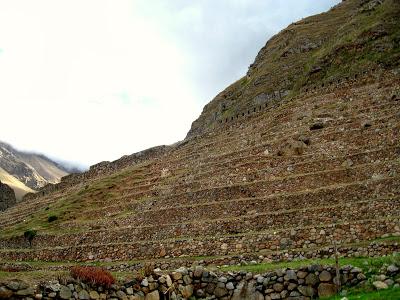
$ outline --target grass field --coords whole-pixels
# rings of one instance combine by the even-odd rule
[[[400,288],[390,288],[390,289],[378,291],[368,290],[350,291],[349,294],[345,297],[349,300],[359,299],[362,300],[399,300],[400,298]],[[333,296],[335,297],[323,298],[325,300],[340,300],[344,298],[344,296]]]
[[[256,273],[261,273],[272,270],[276,269],[285,268],[291,268],[295,269],[300,267],[314,264],[329,265],[334,265],[335,263],[334,259],[319,259],[313,260],[308,259],[302,260],[288,262],[272,263],[265,263],[252,265],[242,266],[230,266],[222,267],[220,271],[246,271]],[[377,273],[381,267],[385,264],[400,264],[400,254],[395,254],[390,256],[367,258],[362,257],[352,258],[340,258],[339,262],[341,266],[347,265],[351,265],[355,267],[359,267],[363,269],[366,273],[371,275]]]

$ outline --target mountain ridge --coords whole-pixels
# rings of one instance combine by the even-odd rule
[[[343,1],[326,12],[305,18],[290,25],[268,40],[258,53],[254,61],[250,66],[246,75],[229,86],[221,92],[205,106],[201,114],[193,123],[186,138],[216,130],[221,123],[236,119],[243,113],[256,107],[274,103],[296,96],[301,90],[316,84],[328,84],[366,71],[398,68],[400,59],[400,26],[397,19],[400,14],[400,2],[392,0],[375,0],[371,1],[360,0],[356,1]]]
[[[2,180],[15,190],[18,200],[22,199],[23,195],[34,192],[49,183],[56,183],[60,182],[61,178],[69,174],[66,168],[48,158],[46,155],[16,150],[14,147],[7,143],[0,141],[0,180]]]

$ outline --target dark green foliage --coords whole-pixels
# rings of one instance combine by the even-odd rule
[[[36,237],[37,233],[37,231],[36,230],[32,230],[30,229],[24,232],[24,237],[29,243],[30,247],[32,247],[32,242],[35,237]]]
[[[58,217],[54,215],[50,215],[48,218],[48,222],[50,223],[55,221],[58,220]]]

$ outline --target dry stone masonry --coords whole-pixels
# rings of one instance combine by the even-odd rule
[[[44,283],[36,287],[32,287],[21,281],[10,281],[6,283],[0,284],[0,299],[70,299],[116,299],[127,300],[190,299],[263,300],[282,299],[303,300],[336,295],[339,280],[343,290],[349,287],[367,285],[367,278],[359,267],[345,266],[339,270],[340,279],[336,278],[336,270],[330,266],[312,265],[298,269],[280,269],[260,274],[255,274],[248,272],[237,272],[215,273],[200,266],[189,268],[182,267],[168,274],[156,268],[153,274],[147,277],[134,279],[119,285],[113,285],[109,288],[101,286],[95,286],[71,279],[65,279],[62,283],[55,281]],[[398,278],[399,268],[395,265],[390,265],[384,273],[374,277],[373,285],[378,289],[384,289],[390,286],[400,287]]]
[[[10,231],[18,223],[44,213],[54,205],[61,205],[70,195],[78,195],[81,207],[70,215],[61,216],[49,232],[39,229],[31,249],[21,233],[0,236],[1,254],[5,260],[46,260],[109,261],[147,259],[190,261],[193,256],[215,257],[262,256],[272,260],[284,260],[299,257],[331,257],[334,240],[339,244],[341,255],[378,255],[398,251],[398,239],[400,235],[399,208],[400,173],[399,156],[399,103],[393,95],[400,85],[398,76],[390,72],[380,74],[379,82],[358,78],[359,82],[349,86],[304,95],[296,100],[258,114],[248,120],[204,136],[190,139],[173,146],[156,148],[141,155],[134,155],[112,163],[102,163],[93,167],[87,173],[70,177],[51,192],[27,198],[23,205],[8,210],[1,215],[0,228]],[[117,164],[122,171],[114,175]],[[78,177],[87,176],[88,180]]]
[[[22,202],[0,213],[0,264],[31,261],[60,262],[60,270],[68,263],[103,262],[116,271],[132,271],[140,269],[144,262],[152,261],[163,271],[190,265],[201,257],[201,266],[243,264],[250,261],[262,262],[333,257],[336,244],[340,256],[352,257],[388,255],[399,251],[400,228],[400,69],[397,59],[389,59],[396,48],[391,44],[400,11],[400,2],[386,0],[370,9],[366,5],[372,1],[348,0],[340,3],[327,13],[296,22],[271,39],[259,53],[247,75],[222,92],[206,106],[185,140],[170,146],[155,147],[111,162],[101,162],[83,173],[66,176],[58,185],[48,185],[35,194],[27,195]],[[195,276],[196,270],[188,270],[160,280],[161,275],[138,284],[140,288],[128,296],[155,299],[175,282],[175,297],[190,295],[228,299],[248,290],[254,291],[255,299],[278,299],[284,297],[311,297],[333,291],[333,269],[300,269],[262,276],[235,274]],[[365,279],[352,269],[343,269],[345,283],[356,284]],[[74,282],[69,292],[76,296],[87,297],[91,290],[76,287]],[[129,291],[125,289],[95,293],[124,297]],[[24,237],[24,230],[37,230],[31,246]],[[381,24],[377,28],[359,29],[361,23]],[[352,44],[341,45],[351,37],[358,39]],[[338,37],[336,23],[340,28],[340,40],[326,41]],[[58,218],[53,222],[47,222],[52,214]],[[54,297],[61,291],[49,291]],[[373,52],[383,46],[385,51]],[[306,282],[307,275],[315,280]],[[363,59],[348,59],[360,55]]]

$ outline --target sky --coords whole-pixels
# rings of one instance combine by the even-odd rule
[[[248,67],[267,40],[291,23],[304,17],[326,11],[340,0],[281,0],[34,0],[0,0],[0,140],[7,142],[19,149],[43,153],[54,159],[65,161],[84,167],[106,160],[112,161],[126,154],[137,152],[156,145],[171,144],[184,138],[192,123],[200,114],[204,105],[227,86],[246,74]]]

